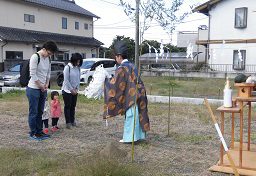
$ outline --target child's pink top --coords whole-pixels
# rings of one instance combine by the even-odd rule
[[[52,100],[51,103],[51,117],[54,118],[59,118],[60,117],[62,113],[61,110],[61,106],[59,101],[57,100]]]

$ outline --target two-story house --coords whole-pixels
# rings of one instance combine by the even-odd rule
[[[205,14],[209,19],[209,25],[208,36],[207,40],[200,40],[196,43],[206,46],[207,50],[207,56],[208,64],[229,64],[229,71],[233,71],[237,72],[244,71],[250,71],[251,66],[256,64],[255,52],[256,48],[256,23],[255,19],[256,15],[256,0],[210,0],[195,8],[193,11]],[[221,67],[216,67],[216,69],[221,69]]]
[[[99,53],[99,48],[102,43],[94,38],[93,31],[94,20],[97,20],[99,17],[76,4],[74,0],[0,0],[0,72],[7,68],[11,65],[25,59],[29,59],[33,53],[35,53],[42,45],[46,40],[53,40],[58,44],[59,51],[55,56],[54,60],[68,60],[73,52],[80,52],[84,58],[93,57],[98,57]]]

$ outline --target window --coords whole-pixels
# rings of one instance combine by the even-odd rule
[[[103,67],[106,68],[110,68],[115,66],[115,61],[104,61],[103,63]]]
[[[79,30],[79,22],[75,22],[75,29],[78,30]]]
[[[96,58],[96,54],[92,54],[92,58]]]
[[[67,29],[67,18],[63,17],[62,18],[62,29]]]
[[[81,53],[83,59],[87,58],[86,57],[86,53]]]
[[[26,22],[35,23],[35,16],[34,15],[24,14],[24,21]]]
[[[21,64],[18,64],[14,66],[9,69],[7,69],[11,72],[20,72],[20,70]]]
[[[246,28],[247,26],[247,13],[248,9],[247,7],[243,7],[241,8],[236,8],[235,11],[235,28]]]
[[[83,63],[81,67],[83,69],[90,69],[93,65],[95,62],[96,61],[83,61]]]
[[[245,68],[246,54],[246,50],[234,50],[233,55],[233,69],[236,70],[244,70]]]
[[[69,60],[69,53],[64,53],[64,60]]]
[[[51,63],[51,71],[53,71],[60,70],[59,66],[57,65],[59,64]]]
[[[15,59],[22,60],[23,58],[23,52],[21,51],[6,51],[6,59],[9,60],[17,60]]]
[[[97,62],[93,65],[92,66],[90,70],[90,71],[94,71],[96,68],[98,66],[105,63],[103,62],[105,61],[99,61]]]
[[[60,52],[59,53],[55,55],[55,60],[62,61],[64,60],[64,53]]]
[[[84,29],[87,30],[89,29],[89,26],[86,22],[84,25]]]

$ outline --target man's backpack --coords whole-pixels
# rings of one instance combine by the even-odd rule
[[[57,76],[57,85],[60,87],[62,87],[64,79],[64,75],[65,74],[61,73]],[[69,80],[70,78],[70,67],[68,64],[69,70]]]
[[[20,67],[20,84],[22,87],[26,87],[27,86],[30,79],[30,73],[29,64],[30,60],[27,60],[23,61],[23,62]],[[38,53],[36,53],[38,57],[38,62],[37,64],[41,63],[40,62],[40,57]]]

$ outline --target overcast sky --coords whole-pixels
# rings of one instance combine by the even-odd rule
[[[119,0],[75,0],[78,5],[82,7],[100,17],[94,24],[94,37],[104,43],[104,47],[109,47],[116,35],[123,35],[127,37],[135,38],[135,24],[131,22],[124,12],[122,7],[119,4]],[[192,14],[183,21],[185,22],[181,24],[176,27],[175,34],[179,31],[196,31],[199,25],[208,25],[207,16],[200,14]],[[144,40],[156,40],[160,43],[162,39],[164,44],[171,42],[171,37],[173,40],[172,44],[176,44],[176,35],[172,37],[168,35],[162,28],[158,26],[156,22],[153,22],[152,27],[145,32],[144,36]],[[208,1],[206,0],[185,0],[182,11],[189,9],[189,5],[201,3]],[[131,0],[128,1],[131,2]]]

